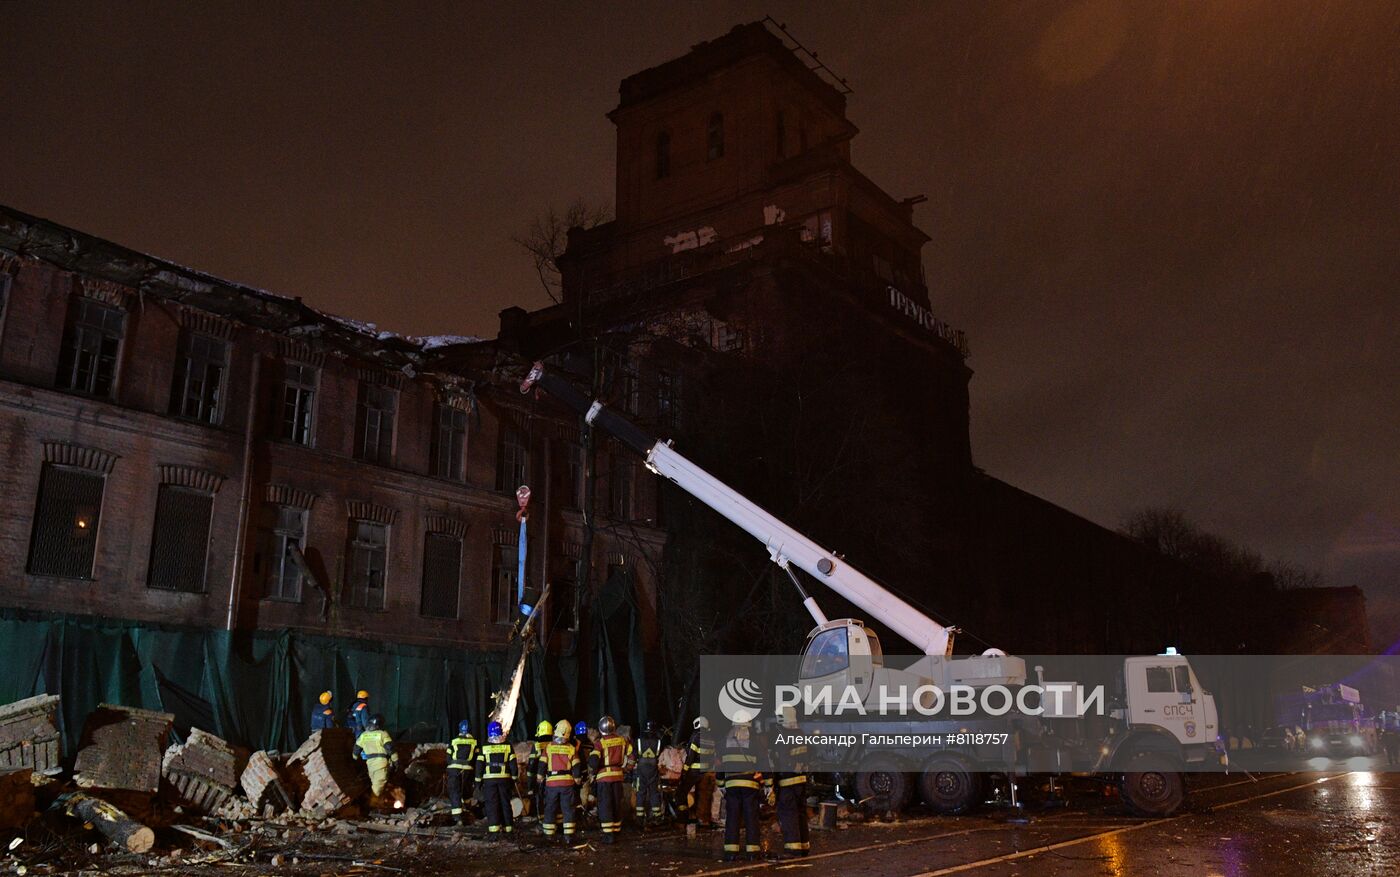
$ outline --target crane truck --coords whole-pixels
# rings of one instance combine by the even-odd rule
[[[1163,655],[1125,658],[1122,668],[1122,693],[1105,721],[1086,721],[1083,717],[1046,708],[1032,716],[1016,712],[922,724],[925,729],[944,730],[946,744],[911,758],[853,751],[853,781],[858,798],[895,811],[910,801],[915,790],[938,813],[961,813],[982,802],[984,779],[991,773],[1007,776],[1014,797],[1014,776],[1073,773],[1115,783],[1129,808],[1143,815],[1160,816],[1176,812],[1185,800],[1184,770],[1219,765],[1224,757],[1217,739],[1218,719],[1213,696],[1203,689],[1186,657],[1169,648]],[[788,575],[815,624],[807,636],[800,667],[801,685],[852,685],[867,698],[876,690],[915,689],[922,685],[1021,686],[1027,682],[1026,660],[991,648],[979,655],[953,656],[956,628],[945,626],[765,510],[677,451],[670,441],[656,439],[597,399],[590,399],[563,376],[536,361],[520,385],[523,394],[540,389],[644,458],[648,470],[669,480],[759,541],[773,562]],[[856,618],[828,619],[794,570],[804,571],[918,649],[923,656],[904,667],[888,666],[877,632]],[[1035,668],[1039,683],[1045,687],[1040,666]]]

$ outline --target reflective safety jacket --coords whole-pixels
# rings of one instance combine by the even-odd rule
[[[596,782],[621,782],[632,751],[631,743],[626,737],[619,734],[609,734],[600,738],[596,749],[589,755],[589,765]]]
[[[386,758],[396,762],[393,742],[389,733],[383,729],[366,731],[360,734],[355,743],[355,755],[365,761]]]
[[[753,749],[730,744],[722,751],[717,769],[724,789],[745,788],[758,790],[763,783],[763,774],[757,770],[758,759]]]
[[[575,746],[569,742],[559,743],[552,741],[546,745],[543,759],[545,782],[546,787],[570,787],[581,781],[581,767]]]
[[[515,758],[512,746],[507,743],[488,743],[480,748],[476,757],[477,775],[481,780],[504,779],[514,779],[515,769]]]
[[[448,749],[449,760],[448,769],[474,771],[479,742],[472,735],[468,735],[455,737],[450,743]]]
[[[659,737],[641,736],[636,743],[636,759],[639,764],[655,765],[658,761],[662,748],[662,742]]]
[[[695,732],[690,739],[686,763],[686,770],[707,771],[711,769],[715,748],[714,740],[708,729],[700,729]]]
[[[545,757],[546,750],[552,741],[552,737],[546,736],[537,736],[533,741],[533,748],[527,760],[526,774],[531,787],[543,784],[547,767]]]
[[[796,786],[806,782],[807,745],[798,743],[780,744],[776,742],[772,748],[772,756],[774,763],[774,779],[777,786]]]

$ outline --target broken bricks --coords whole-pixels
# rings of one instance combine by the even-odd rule
[[[75,780],[80,787],[109,789],[148,793],[159,791],[163,758],[173,721],[173,715],[128,707],[103,704],[87,717],[75,766]]]
[[[252,754],[242,774],[240,782],[249,802],[257,814],[269,816],[285,810],[294,809],[295,805],[283,777],[275,753],[259,751]]]
[[[334,728],[315,731],[299,749],[288,758],[287,765],[292,782],[301,795],[300,807],[331,815],[351,803],[365,791],[368,784],[365,771],[353,755],[353,733],[347,729]]]
[[[199,729],[192,730],[186,743],[172,747],[165,752],[162,763],[162,773],[166,780],[169,793],[176,803],[205,814],[214,812],[232,797],[239,782],[234,751],[224,740]]]
[[[56,715],[60,700],[59,696],[41,695],[0,706],[0,769],[9,768],[28,767],[39,773],[53,774],[61,771],[61,737],[57,726]]]

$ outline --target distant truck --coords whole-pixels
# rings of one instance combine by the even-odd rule
[[[1304,741],[1301,751],[1310,755],[1341,757],[1373,755],[1378,749],[1377,721],[1368,715],[1357,689],[1339,682],[1314,688],[1306,686],[1278,695],[1275,702],[1276,720],[1281,726],[1301,730]]]

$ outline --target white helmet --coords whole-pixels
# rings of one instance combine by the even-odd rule
[[[709,729],[710,725],[708,719],[704,716],[699,716],[694,720],[693,727],[696,730]]]

